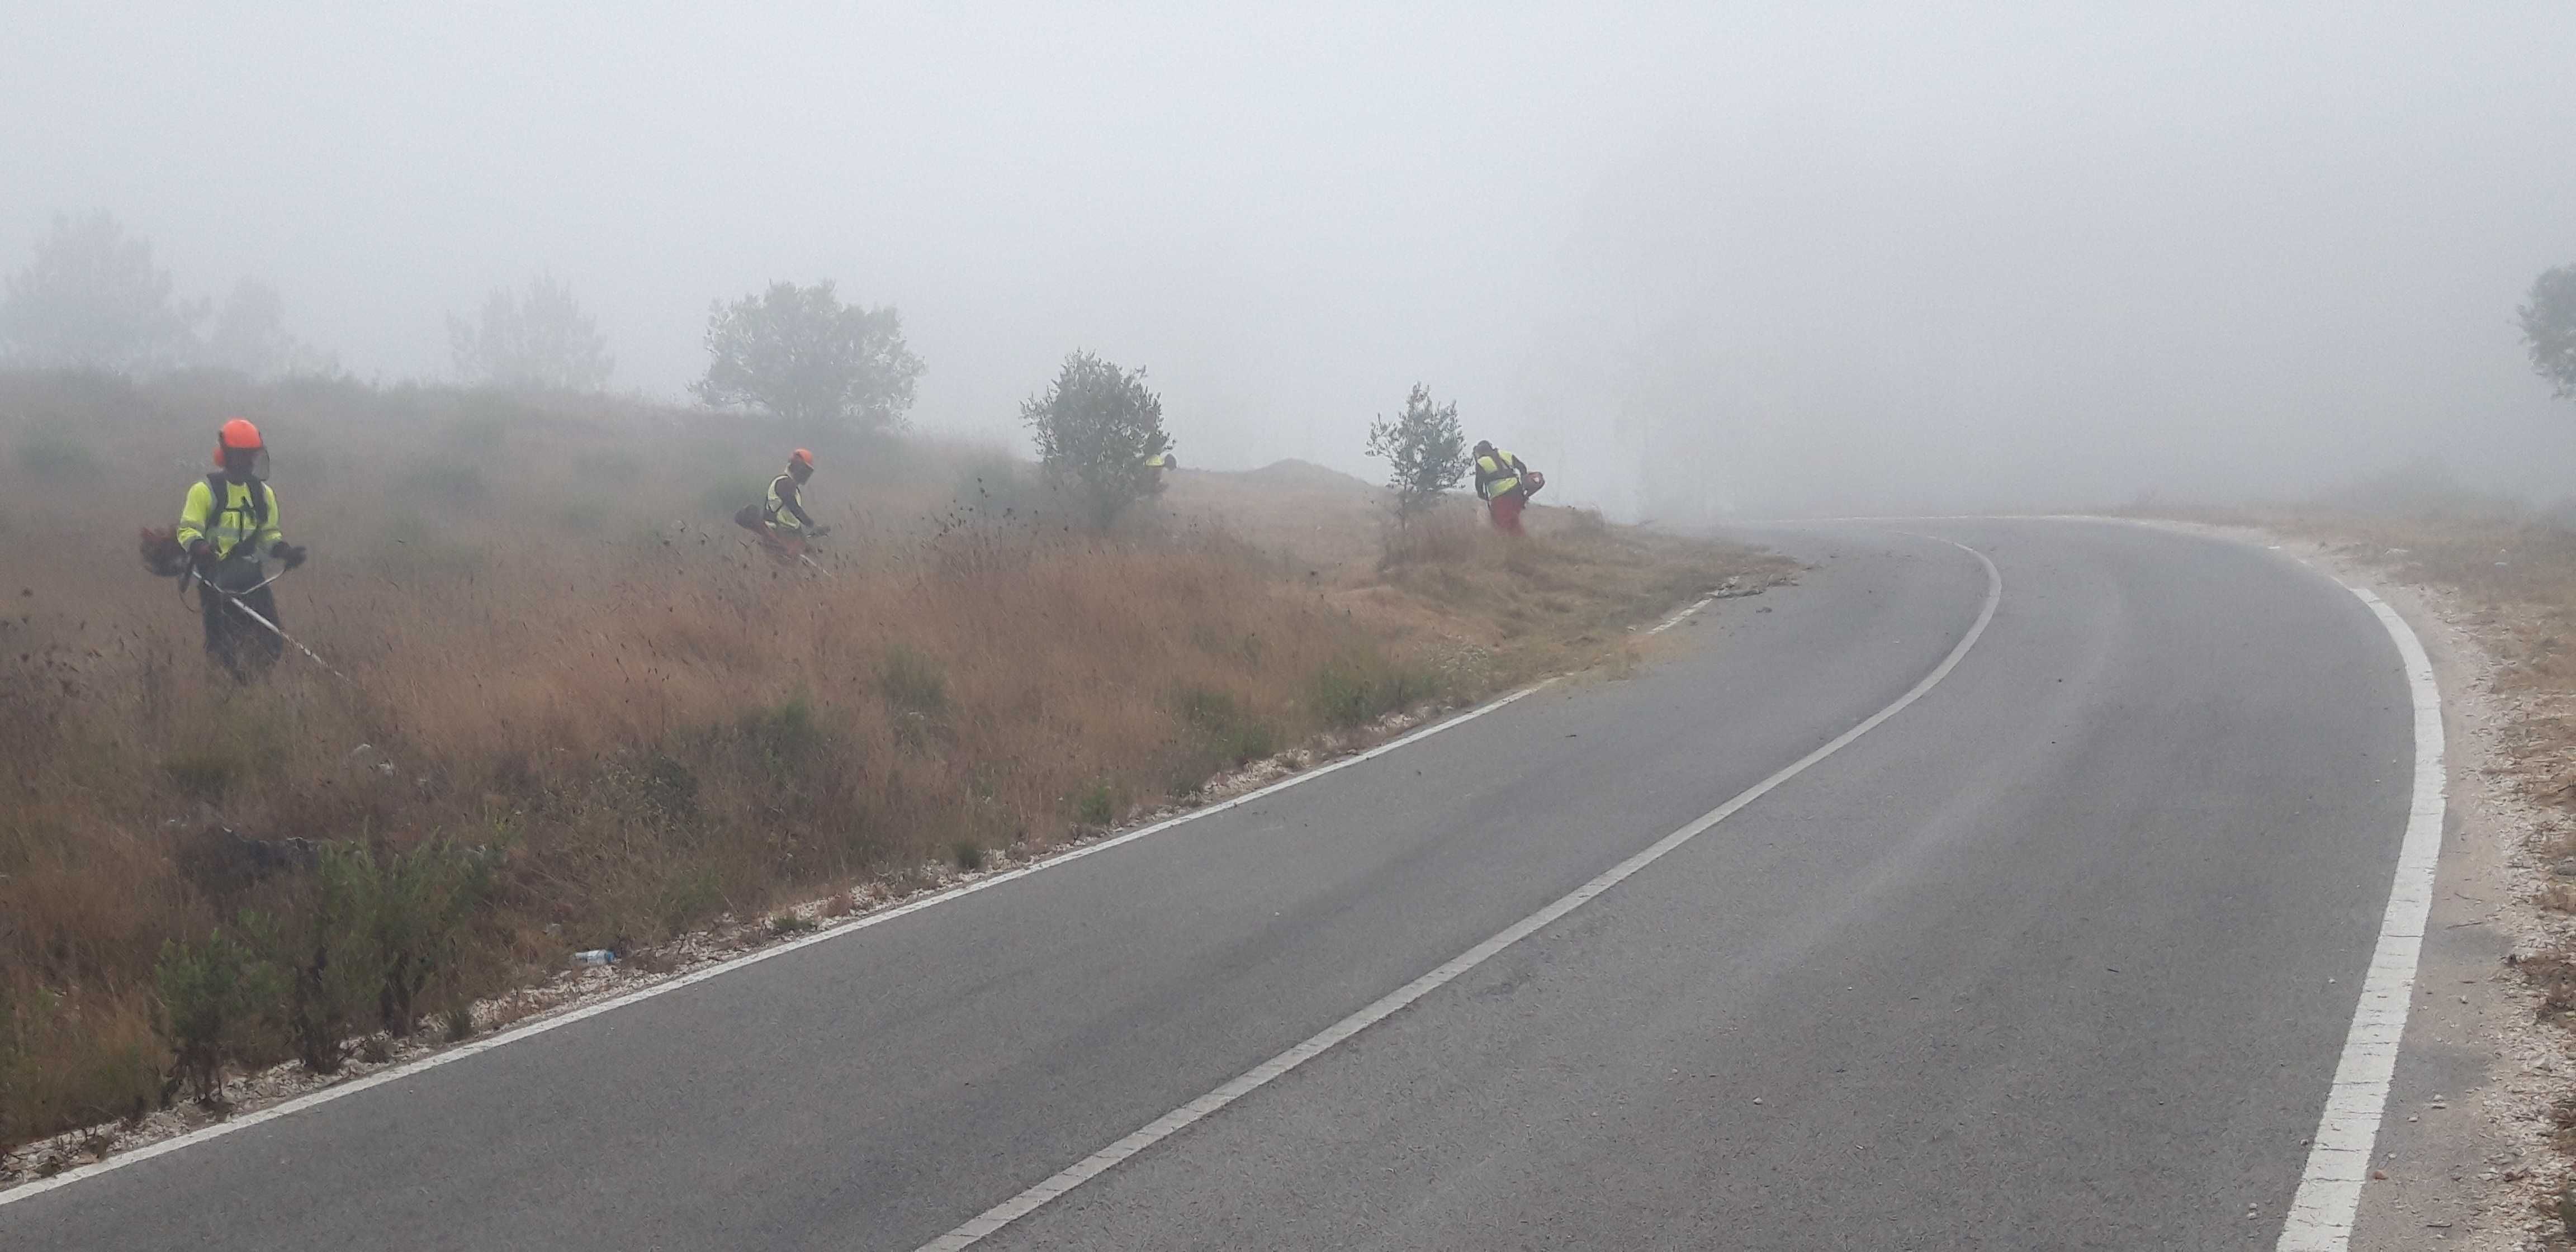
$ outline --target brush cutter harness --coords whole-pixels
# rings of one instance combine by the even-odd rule
[[[228,560],[247,542],[252,554],[284,547],[273,490],[256,476],[236,483],[217,471],[189,488],[174,538],[181,548],[193,552],[200,541],[207,543],[216,561]]]

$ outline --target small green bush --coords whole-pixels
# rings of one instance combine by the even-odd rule
[[[290,914],[263,929],[259,946],[289,978],[285,1016],[288,1039],[302,1064],[318,1073],[335,1073],[345,1059],[347,1042],[361,1021],[371,1017],[392,1035],[407,1036],[416,1028],[422,994],[457,963],[474,911],[488,894],[496,854],[440,840],[381,857],[358,845],[325,845]]]
[[[409,1036],[418,1021],[420,996],[432,981],[449,971],[458,957],[469,921],[489,890],[494,856],[441,839],[375,861],[359,850],[362,868],[372,861],[373,877],[365,882],[370,946],[376,959],[379,1020],[395,1036]]]
[[[944,712],[949,701],[944,674],[935,662],[908,646],[898,643],[889,647],[877,668],[877,685],[881,694],[898,710],[928,716]]]
[[[284,979],[277,968],[220,930],[199,943],[164,942],[156,969],[156,982],[161,1004],[163,1033],[173,1055],[173,1080],[202,1104],[212,1105],[219,1099],[225,1062],[244,1059],[247,1041],[285,997]]]
[[[755,709],[741,718],[739,729],[744,740],[752,746],[773,774],[783,776],[798,773],[824,749],[826,736],[808,699],[798,694],[774,706]]]
[[[1407,707],[1438,694],[1438,681],[1435,675],[1411,671],[1372,654],[1355,654],[1322,666],[1309,680],[1309,702],[1314,713],[1329,726],[1346,729],[1359,726],[1379,716]]]
[[[1278,750],[1278,736],[1275,728],[1248,713],[1230,693],[1205,688],[1185,686],[1177,695],[1179,710],[1197,746],[1215,769],[1233,768],[1271,755]]]
[[[1085,825],[1105,828],[1115,821],[1119,807],[1117,793],[1110,780],[1103,779],[1094,782],[1076,798],[1076,818]]]
[[[658,814],[668,817],[685,819],[697,815],[699,782],[694,772],[684,763],[668,755],[656,755],[642,771],[639,782],[644,801]]]

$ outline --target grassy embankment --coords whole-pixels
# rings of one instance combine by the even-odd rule
[[[1634,533],[1567,510],[1535,510],[1533,540],[1505,548],[1460,504],[1381,561],[1373,492],[1313,467],[1179,476],[1170,494],[1106,537],[1071,528],[1026,467],[997,454],[921,441],[825,437],[603,399],[531,403],[447,390],[192,379],[147,385],[0,374],[0,542],[9,552],[0,629],[0,1147],[185,1098],[230,1071],[296,1058],[327,1071],[371,1032],[469,1029],[460,1005],[550,975],[577,949],[633,947],[939,861],[971,866],[994,848],[1040,849],[1190,793],[1215,774],[1327,733],[1355,744],[1389,711],[1476,698],[1527,675],[1616,656],[1626,627],[1732,575],[1775,572],[1746,552]],[[269,431],[285,529],[315,560],[278,584],[285,626],[355,681],[342,683],[290,658],[270,683],[240,690],[206,672],[194,609],[137,566],[135,528],[168,523],[221,418],[239,411]],[[814,493],[836,535],[829,580],[754,559],[728,520],[794,442],[821,455]]]

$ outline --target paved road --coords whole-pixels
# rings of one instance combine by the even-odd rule
[[[2303,1162],[2384,904],[2411,781],[2407,692],[2392,645],[2354,597],[2263,552],[2115,524],[1992,521],[1933,528],[1992,556],[2006,587],[1990,628],[1948,679],[1894,718],[1568,917],[1393,1017],[996,1235],[989,1247],[2268,1248]],[[1889,705],[1939,663],[1973,622],[1988,590],[1983,566],[1956,546],[1880,530],[1817,528],[1762,536],[1816,566],[1797,587],[1715,606],[1634,679],[1565,683],[1468,725],[1246,806],[567,1028],[1,1208],[6,1249],[641,1248],[911,1249],[1248,1069],[1521,919]]]

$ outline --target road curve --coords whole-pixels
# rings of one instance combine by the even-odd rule
[[[1242,807],[555,1031],[1,1207],[0,1247],[51,1248],[917,1248],[1478,945],[1889,707],[1949,655],[1984,607],[1990,556],[2006,589],[1982,638],[1921,700],[1582,907],[1288,1074],[999,1231],[979,1247],[2269,1247],[2300,1174],[2386,902],[2411,787],[2410,695],[2393,645],[2366,607],[2325,579],[2260,551],[2118,524],[2029,521],[1779,531],[1762,537],[1812,564],[1799,586],[1712,607],[1633,679],[1566,682],[1474,722]]]

